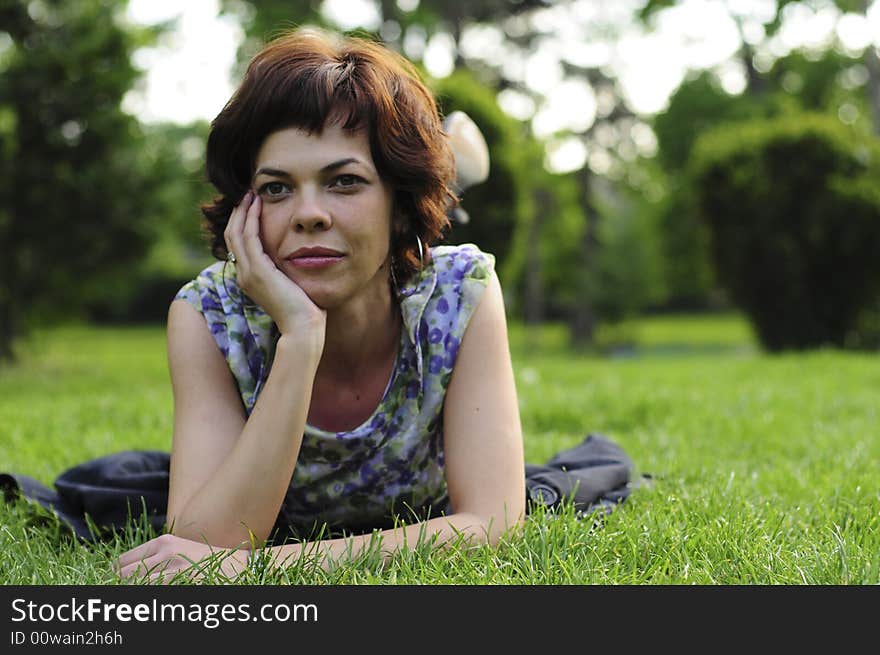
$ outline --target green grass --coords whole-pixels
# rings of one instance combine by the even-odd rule
[[[300,562],[286,571],[250,575],[239,583],[367,584],[877,584],[880,580],[880,447],[877,390],[880,386],[880,361],[876,354],[827,351],[769,356],[756,349],[747,326],[736,316],[647,318],[599,335],[603,355],[569,351],[564,331],[554,326],[532,329],[510,327],[528,462],[541,463],[559,450],[578,443],[587,432],[601,432],[621,445],[651,482],[636,489],[626,503],[598,523],[577,519],[571,513],[531,516],[522,530],[497,548],[442,552],[421,548],[383,563],[369,554],[327,573]],[[18,365],[0,370],[0,470],[28,474],[49,483],[64,469],[90,458],[129,448],[170,448],[171,398],[164,356],[164,335],[159,328],[105,329],[72,327],[41,332],[23,348]],[[102,547],[87,548],[70,543],[51,522],[22,505],[0,507],[0,582],[7,584],[112,584],[111,557],[144,537],[137,533]]]

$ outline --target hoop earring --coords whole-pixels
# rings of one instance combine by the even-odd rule
[[[424,253],[422,241],[418,235],[416,235],[416,241],[418,248],[419,255],[420,261],[420,267],[424,269]]]
[[[395,272],[395,262],[393,258],[392,258],[389,265],[390,269],[390,274],[392,286],[395,296],[400,296],[400,291],[398,283]]]

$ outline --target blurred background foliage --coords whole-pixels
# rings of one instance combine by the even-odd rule
[[[772,0],[756,34],[755,18],[737,12],[737,3],[724,3],[742,38],[734,60],[746,82],[736,93],[725,87],[718,69],[693,69],[657,114],[641,115],[631,107],[612,69],[572,58],[563,62],[565,79],[588,85],[598,102],[594,118],[538,139],[529,119],[503,112],[497,98],[504,92],[535,108],[547,100],[500,59],[468,47],[468,34],[490,30],[510,56],[533,52],[550,38],[542,12],[573,10],[585,0],[426,0],[416,1],[376,0],[380,28],[369,34],[421,64],[426,42],[442,37],[454,60],[451,75],[427,78],[445,114],[460,108],[471,116],[487,137],[492,163],[488,181],[467,191],[463,204],[473,220],[450,231],[449,243],[474,242],[496,255],[511,318],[529,323],[556,322],[566,326],[571,344],[590,348],[598,329],[646,312],[743,311],[767,350],[880,347],[880,285],[878,281],[880,73],[876,46],[853,51],[832,40],[820,47],[779,53],[768,47],[793,6],[837,9],[839,16],[867,14],[870,0]],[[125,0],[0,0],[0,271],[0,360],[12,355],[14,340],[38,323],[72,318],[103,322],[162,322],[175,290],[211,260],[201,235],[199,205],[213,195],[204,177],[203,153],[208,124],[143,124],[122,109],[122,101],[142,74],[131,62],[136,50],[152,46],[171,25],[137,26],[125,19]],[[334,26],[317,0],[221,0],[222,12],[238,21],[245,35],[238,51],[240,71],[261,43],[289,27],[306,23]],[[680,1],[638,2],[630,20],[651,31],[662,14]],[[610,23],[581,21],[584,42],[611,42],[618,36]],[[585,154],[578,168],[562,171],[551,164],[556,151],[574,144]]]

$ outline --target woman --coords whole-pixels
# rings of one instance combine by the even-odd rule
[[[269,43],[251,62],[240,88],[213,123],[207,150],[208,176],[221,194],[204,212],[218,261],[181,290],[168,311],[168,351],[175,410],[166,534],[122,554],[116,565],[121,577],[146,575],[165,579],[216,552],[224,550],[223,570],[233,576],[245,568],[254,545],[294,535],[299,539],[264,549],[275,567],[297,559],[304,548],[327,561],[367,549],[378,527],[382,552],[388,555],[432,537],[439,544],[458,539],[491,544],[522,519],[525,508],[522,437],[501,292],[492,257],[473,246],[429,246],[442,238],[452,195],[453,159],[434,100],[407,61],[376,43],[299,29]],[[340,536],[308,541],[323,524]]]

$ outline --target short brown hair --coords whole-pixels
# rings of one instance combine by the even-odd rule
[[[294,127],[318,134],[331,117],[347,130],[366,129],[373,158],[380,176],[394,190],[394,214],[391,249],[396,273],[402,280],[421,268],[418,241],[424,243],[424,263],[430,258],[427,246],[437,242],[449,227],[448,208],[456,200],[451,188],[454,172],[453,158],[434,97],[421,80],[414,66],[400,55],[378,43],[355,37],[345,37],[313,28],[299,28],[268,42],[249,64],[239,88],[212,123],[207,145],[207,171],[209,180],[221,194],[202,208],[214,256],[222,260],[227,254],[223,233],[231,213],[250,186],[256,156],[265,138],[276,130]]]

